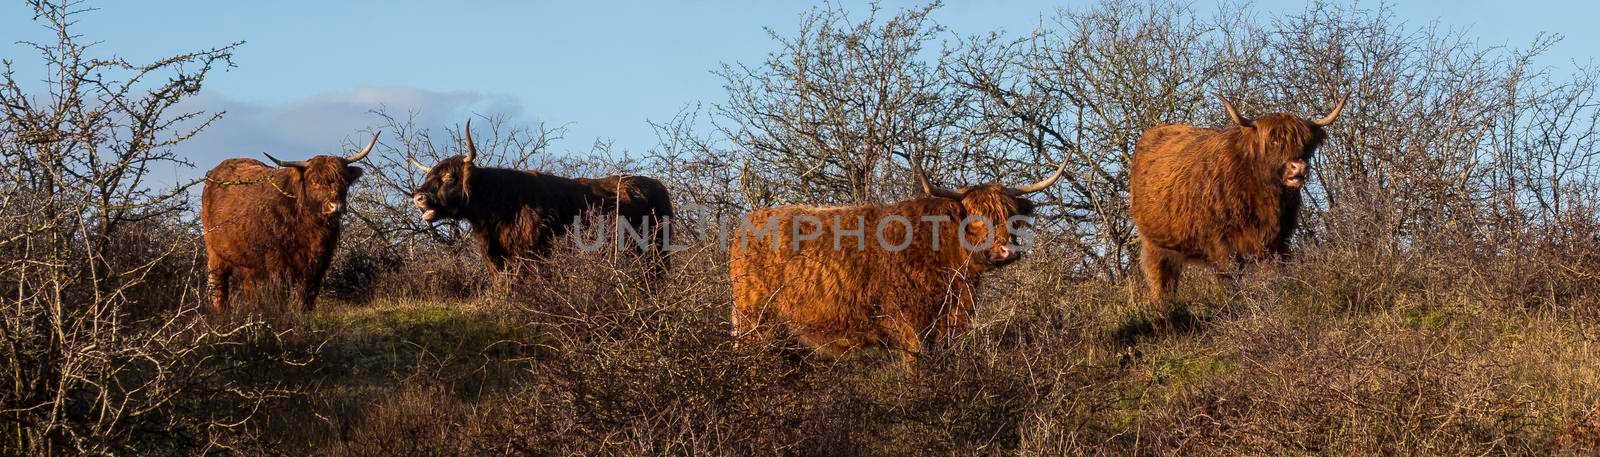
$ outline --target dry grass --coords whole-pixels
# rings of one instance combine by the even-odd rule
[[[735,348],[727,338],[725,268],[712,250],[685,257],[669,283],[653,291],[631,286],[631,268],[604,257],[571,257],[569,267],[534,277],[496,279],[473,297],[378,296],[367,304],[331,304],[300,321],[302,332],[285,344],[315,356],[311,364],[252,380],[298,387],[303,393],[260,424],[262,440],[278,452],[359,455],[488,454],[707,454],[730,455],[1082,454],[1239,455],[1284,454],[1583,454],[1600,448],[1600,331],[1593,316],[1592,286],[1571,290],[1559,306],[1529,306],[1525,300],[1496,301],[1505,285],[1486,278],[1463,280],[1453,262],[1362,256],[1321,249],[1275,272],[1258,272],[1234,285],[1194,273],[1181,310],[1161,317],[1128,297],[1137,285],[1068,281],[1049,275],[1045,257],[1014,266],[989,282],[979,324],[916,373],[904,373],[875,353],[836,363],[799,359],[770,348]]]

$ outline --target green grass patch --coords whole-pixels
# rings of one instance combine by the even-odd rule
[[[420,367],[454,371],[482,369],[488,363],[522,360],[527,361],[539,358],[541,334],[534,326],[506,320],[488,306],[468,303],[416,302],[375,302],[359,308],[330,308],[307,319],[306,326],[312,333],[325,335],[328,339],[322,350],[325,365],[331,374],[380,382],[392,378],[405,376]]]

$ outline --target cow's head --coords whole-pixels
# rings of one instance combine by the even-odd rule
[[[1065,160],[1052,175],[1040,181],[1022,187],[1009,187],[996,183],[952,189],[939,187],[931,183],[919,166],[914,170],[924,191],[931,196],[959,201],[964,209],[963,221],[956,221],[966,242],[963,246],[970,246],[971,258],[978,264],[990,268],[1000,267],[1020,259],[1026,253],[1018,239],[1020,232],[1031,229],[1031,221],[1035,204],[1023,196],[1048,188],[1060,179],[1064,173],[1067,165]]]
[[[471,195],[469,184],[472,173],[475,168],[474,161],[477,155],[474,142],[471,135],[471,122],[469,118],[464,129],[465,155],[458,155],[443,160],[431,167],[425,166],[413,158],[409,159],[412,164],[426,174],[424,182],[413,194],[413,204],[420,211],[423,219],[430,222],[443,218],[448,219],[459,219],[464,217]]]
[[[1309,161],[1312,154],[1327,137],[1324,128],[1332,124],[1340,115],[1348,98],[1341,99],[1329,114],[1313,120],[1286,113],[1269,114],[1253,119],[1244,119],[1226,98],[1218,95],[1231,121],[1240,128],[1249,144],[1246,151],[1258,167],[1258,174],[1265,180],[1271,181],[1291,190],[1302,189],[1309,177]]]
[[[354,155],[345,157],[320,155],[307,160],[285,161],[264,153],[269,159],[280,167],[293,170],[299,175],[300,189],[295,190],[295,196],[304,208],[326,217],[338,217],[346,207],[346,198],[349,187],[363,175],[363,169],[352,164],[363,159],[369,154],[379,138],[381,131],[375,133],[368,145]],[[287,193],[289,189],[280,189]]]

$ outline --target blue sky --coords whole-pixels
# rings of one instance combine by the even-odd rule
[[[356,139],[354,131],[376,121],[364,112],[381,104],[399,111],[421,109],[424,127],[460,122],[470,112],[511,114],[519,119],[569,125],[568,138],[557,145],[560,150],[584,153],[596,139],[611,139],[621,149],[643,151],[656,140],[646,120],[666,120],[688,104],[721,100],[721,80],[710,72],[725,62],[756,62],[775,47],[762,27],[788,32],[814,3],[766,1],[583,2],[579,1],[356,1],[328,2],[96,1],[100,10],[82,17],[78,32],[105,43],[104,48],[136,61],[244,40],[235,60],[239,68],[212,76],[196,105],[228,110],[229,115],[187,147],[202,171],[222,158],[269,151],[291,157],[336,151],[341,141]],[[1467,27],[1486,44],[1523,45],[1540,31],[1563,34],[1566,38],[1543,63],[1560,65],[1571,59],[1587,60],[1600,45],[1600,32],[1591,22],[1600,12],[1596,2],[1422,1],[1399,2],[1395,8],[1405,21],[1419,23],[1437,19],[1449,26]],[[1086,2],[1006,0],[977,2],[950,1],[934,19],[961,35],[1000,29],[1023,33],[1060,7],[1083,8]],[[24,79],[35,56],[10,43],[24,39],[48,39],[20,0],[0,0],[0,56],[19,61]],[[1303,9],[1304,2],[1264,2],[1257,5],[1270,12]],[[921,2],[884,1],[885,9],[893,10]],[[1196,1],[1196,9],[1208,10],[1210,2]]]

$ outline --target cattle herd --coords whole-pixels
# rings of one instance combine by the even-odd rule
[[[745,216],[728,245],[733,300],[730,318],[733,336],[742,342],[794,342],[823,357],[838,357],[869,346],[895,350],[908,365],[970,324],[981,275],[1021,259],[1034,204],[1024,196],[1053,186],[1067,170],[1063,161],[1049,178],[1020,187],[990,184],[951,189],[935,186],[914,159],[911,168],[925,196],[896,203],[845,207],[789,206],[756,210]],[[1286,255],[1309,174],[1308,161],[1346,105],[1341,99],[1328,114],[1315,120],[1278,112],[1247,120],[1224,98],[1220,101],[1232,125],[1219,129],[1173,124],[1148,127],[1137,142],[1129,167],[1130,210],[1141,239],[1141,262],[1152,302],[1164,307],[1172,298],[1185,263],[1202,263],[1227,274],[1250,262]],[[367,156],[380,138],[375,134],[365,148],[350,156],[318,156],[298,162],[270,158],[276,167],[248,158],[225,159],[207,174],[201,208],[212,313],[226,313],[230,289],[253,290],[266,279],[291,284],[303,309],[311,310],[337,244],[348,187],[364,174],[355,164]],[[645,281],[660,281],[669,270],[671,197],[662,182],[645,176],[617,175],[598,178],[568,178],[534,171],[477,166],[470,120],[464,131],[465,153],[429,166],[409,159],[426,177],[410,197],[423,221],[466,220],[490,272],[504,272],[518,259],[540,259],[574,226],[605,216],[646,240],[632,248],[646,270]]]

